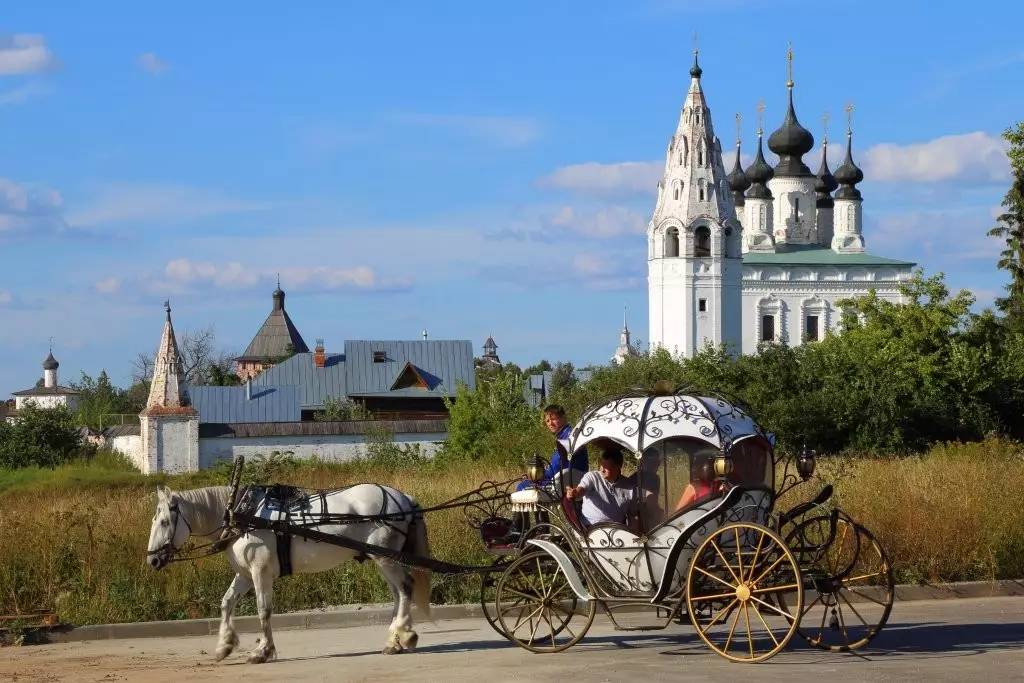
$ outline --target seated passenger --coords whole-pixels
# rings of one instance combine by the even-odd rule
[[[691,480],[684,489],[674,511],[678,511],[714,496],[721,492],[724,484],[715,480],[713,458],[698,453],[694,455],[691,464]]]
[[[601,454],[599,469],[584,474],[578,486],[566,488],[566,497],[571,500],[582,499],[582,514],[587,525],[609,522],[624,524],[630,516],[635,515],[637,504],[637,497],[635,476],[624,476],[621,471],[624,459],[622,449],[616,445],[608,445]]]

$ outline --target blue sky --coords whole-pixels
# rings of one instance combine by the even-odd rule
[[[766,100],[766,130],[777,127],[784,112],[786,43],[794,43],[797,115],[821,139],[821,113],[831,111],[833,140],[842,140],[842,107],[854,101],[855,156],[865,171],[865,238],[872,254],[911,259],[990,303],[1005,281],[993,266],[999,245],[984,236],[1009,181],[999,133],[1024,113],[1024,51],[1018,37],[1024,11],[1018,3],[937,3],[933,2],[820,4],[666,1],[655,2],[353,3],[186,2],[159,10],[139,2],[37,2],[6,6],[0,35],[0,396],[35,382],[52,335],[64,382],[105,368],[119,384],[129,381],[132,358],[157,346],[164,298],[171,298],[178,332],[213,325],[225,350],[243,350],[269,310],[275,275],[280,271],[289,311],[309,344],[321,336],[335,350],[348,338],[416,338],[425,327],[433,338],[496,339],[502,359],[528,364],[541,358],[603,363],[613,353],[625,305],[636,337],[646,339],[645,228],[665,146],[687,87],[694,30],[699,33],[705,90],[724,149],[734,140],[733,114],[742,112],[745,150],[751,149],[757,100]]]

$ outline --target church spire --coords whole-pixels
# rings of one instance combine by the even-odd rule
[[[812,176],[809,168],[803,163],[802,156],[811,150],[814,144],[813,135],[798,122],[793,101],[794,83],[792,73],[793,52],[791,46],[787,51],[787,75],[788,107],[783,123],[769,138],[768,143],[770,150],[778,155],[780,160],[775,169],[775,177]]]
[[[186,384],[181,357],[174,332],[169,301],[164,302],[166,317],[164,326],[154,363],[154,368],[150,391],[144,414],[175,413],[192,413],[191,403]]]

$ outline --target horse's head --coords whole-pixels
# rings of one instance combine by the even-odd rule
[[[157,505],[151,528],[147,557],[147,563],[154,569],[158,570],[166,566],[170,561],[177,549],[185,543],[189,536],[191,531],[188,520],[182,515],[179,496],[170,490],[162,486],[157,487]]]

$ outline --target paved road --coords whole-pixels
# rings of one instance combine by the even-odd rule
[[[615,633],[604,619],[597,621],[586,638],[571,650],[553,655],[533,655],[503,642],[482,620],[458,619],[421,627],[421,649],[415,654],[386,657],[379,654],[386,633],[382,627],[279,631],[275,637],[281,659],[268,665],[247,665],[241,652],[216,665],[209,656],[215,644],[213,637],[192,637],[99,641],[5,649],[0,652],[0,680],[33,681],[210,681],[225,680],[270,681],[480,681],[566,681],[673,680],[734,681],[740,676],[764,682],[840,678],[847,681],[912,680],[999,681],[1024,679],[1024,597],[897,602],[890,625],[862,655],[824,653],[796,645],[765,664],[747,665],[729,663],[706,650],[689,628],[676,626],[667,632]],[[243,633],[243,645],[251,648],[256,636]]]

